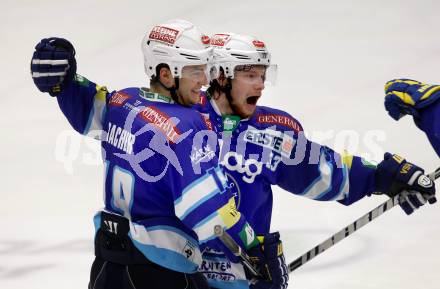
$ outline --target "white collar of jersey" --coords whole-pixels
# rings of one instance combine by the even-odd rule
[[[157,93],[149,91],[149,89],[145,88],[140,88],[139,96],[149,101],[161,102],[166,103],[174,104],[175,103],[173,99],[171,97],[167,96]]]

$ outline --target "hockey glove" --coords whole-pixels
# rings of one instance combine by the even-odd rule
[[[254,247],[248,251],[248,254],[263,276],[263,279],[251,279],[250,289],[283,289],[287,288],[289,278],[287,265],[286,265],[279,233],[275,232],[264,236],[264,240],[262,244]]]
[[[385,153],[384,160],[378,165],[375,176],[376,186],[377,191],[387,195],[392,198],[401,193],[399,200],[399,204],[406,214],[410,215],[414,210],[423,205],[428,201],[431,205],[436,202],[435,193],[435,184],[428,176],[424,175],[424,170],[417,166],[409,162],[397,155],[393,155],[389,153]]]
[[[67,85],[73,78],[76,72],[76,68],[75,51],[73,45],[68,41],[62,38],[51,37],[53,38],[42,39],[36,46],[31,62],[31,72],[33,80],[38,89],[43,92],[48,92],[51,96],[55,96],[59,94],[65,85]]]
[[[440,86],[436,85],[424,84],[415,80],[403,79],[395,79],[397,80],[392,80],[386,83],[385,88],[386,97],[385,98],[385,107],[391,117],[397,120],[407,114],[413,115],[415,119],[419,118],[419,109],[426,107],[435,102],[440,96]]]

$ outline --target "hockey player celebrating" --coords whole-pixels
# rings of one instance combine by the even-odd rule
[[[200,111],[209,114],[210,119],[222,125],[224,131],[228,131],[232,124],[231,143],[230,148],[222,151],[227,153],[234,151],[238,153],[237,145],[246,145],[246,155],[229,158],[221,155],[221,160],[230,173],[234,173],[243,183],[253,183],[252,187],[254,191],[265,191],[263,181],[260,189],[256,189],[256,181],[260,176],[271,184],[276,184],[291,192],[321,201],[337,200],[346,205],[350,204],[373,192],[378,191],[387,194],[395,194],[405,189],[430,193],[426,197],[433,197],[433,185],[427,189],[419,186],[413,180],[409,184],[397,186],[393,183],[405,183],[403,177],[417,176],[425,180],[422,169],[408,163],[401,158],[387,153],[383,161],[376,167],[359,157],[339,154],[328,148],[307,140],[304,136],[301,124],[286,112],[256,105],[264,87],[266,78],[274,79],[267,71],[274,71],[270,64],[270,54],[262,42],[253,37],[234,34],[218,34],[211,38],[215,59],[221,70],[220,77],[212,81],[207,93],[207,101],[202,101]],[[239,166],[233,159],[242,164],[251,159],[251,155],[260,155],[261,166],[255,164],[255,169],[244,170],[240,174],[246,177],[238,177]],[[414,205],[410,200],[401,204],[407,213],[411,213]],[[394,171],[403,166],[410,167],[415,171],[401,172]],[[240,116],[238,122],[228,121],[230,113]],[[265,159],[264,148],[269,148],[269,158]],[[223,144],[228,139],[223,138]],[[296,175],[302,178],[292,178]]]
[[[405,190],[411,191],[401,193],[400,204],[405,213],[410,214],[428,200],[435,203],[434,185],[418,166],[413,165],[397,155],[386,153],[384,159],[377,167],[357,156],[341,155],[327,147],[321,146],[306,139],[301,124],[289,114],[280,110],[256,105],[267,82],[276,78],[273,74],[276,70],[272,64],[270,54],[264,43],[253,37],[227,33],[222,33],[211,37],[216,63],[220,68],[220,76],[211,82],[208,90],[197,109],[207,115],[222,136],[223,147],[219,158],[227,171],[228,178],[233,180],[236,190],[238,209],[245,214],[257,233],[263,235],[269,233],[272,208],[272,185],[277,185],[290,192],[320,201],[338,201],[345,205],[349,205],[372,193],[383,194],[393,197]],[[212,262],[218,260],[218,256],[212,255]],[[203,257],[208,261],[210,257],[206,252]]]
[[[330,149],[308,141],[302,132],[302,127],[299,122],[285,112],[270,108],[257,106],[257,102],[262,93],[266,79],[270,79],[275,69],[270,64],[270,55],[264,43],[252,37],[227,33],[215,35],[211,40],[215,53],[216,61],[223,71],[217,80],[212,82],[207,94],[202,94],[201,104],[196,107],[207,117],[209,127],[215,130],[222,138],[223,145],[220,157],[228,172],[228,176],[234,183],[236,197],[240,211],[249,213],[249,222],[253,224],[258,234],[268,236],[272,206],[272,196],[271,185],[277,185],[293,193],[322,201],[336,200],[348,205],[375,191],[393,196],[405,189],[411,189],[418,192],[407,193],[402,198],[401,205],[409,214],[429,198],[433,201],[434,184],[422,174],[423,170],[407,162],[400,157],[387,154],[385,160],[376,168],[358,157],[350,156],[341,156]],[[207,276],[212,286],[219,288],[245,287],[246,283],[239,281],[244,278],[243,269],[236,264],[228,266],[215,266],[225,261],[225,257],[215,251],[206,251],[204,255],[204,261],[199,270]],[[82,99],[83,103],[96,102],[94,95],[77,94],[77,99]],[[82,110],[82,105],[77,105],[76,109]],[[223,276],[235,276],[228,280]],[[79,126],[78,131],[84,131]],[[285,272],[282,277],[287,278]]]
[[[142,43],[146,59],[146,71],[151,77],[151,90],[136,88],[128,88],[110,93],[103,87],[96,86],[85,79],[75,75],[76,68],[75,53],[72,45],[66,40],[59,38],[44,39],[36,46],[31,65],[32,76],[37,87],[42,91],[57,97],[59,105],[74,127],[84,132],[97,127],[103,128],[101,137],[105,166],[105,208],[95,216],[95,260],[92,266],[89,288],[207,288],[206,280],[196,271],[202,262],[201,251],[206,245],[223,248],[212,232],[215,225],[221,225],[252,256],[258,260],[257,265],[266,269],[272,277],[278,276],[281,269],[273,265],[274,261],[266,257],[272,257],[270,239],[263,244],[268,246],[263,250],[249,225],[238,211],[227,180],[219,166],[215,152],[202,144],[199,148],[192,138],[199,132],[207,129],[206,120],[196,111],[186,107],[199,101],[199,89],[208,82],[207,76],[212,53],[205,38],[193,24],[185,21],[175,20],[153,28]],[[194,170],[191,155],[194,150],[204,152],[207,156],[203,162],[198,162],[198,172]],[[258,279],[255,283],[256,288],[282,288],[273,285],[274,281]],[[74,93],[94,94],[94,101],[80,103]],[[82,114],[87,110],[90,115],[85,123]],[[78,109],[79,114],[74,111],[75,105],[81,105],[85,110]],[[284,257],[275,254],[275,259]]]
[[[389,114],[393,119],[397,120],[406,115],[412,115],[416,126],[425,132],[430,142],[440,158],[440,86],[438,85],[425,84],[414,80],[406,79],[395,79],[386,83],[385,88],[385,107]]]

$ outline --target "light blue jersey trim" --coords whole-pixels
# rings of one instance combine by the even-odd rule
[[[333,180],[332,179],[334,167],[333,166],[330,162],[327,162],[330,168],[330,178],[329,187],[324,191],[313,199],[319,200],[324,196],[330,191],[331,191],[333,187],[332,184]]]
[[[190,207],[186,209],[185,213],[179,218],[182,220],[184,220],[188,215],[199,207],[205,202],[210,199],[216,195],[220,193],[220,192],[217,187],[216,189],[209,193],[204,197],[195,203]]]
[[[153,245],[149,245],[143,244],[139,242],[132,238],[130,232],[129,235],[135,246],[138,249],[151,261],[159,265],[172,270],[185,273],[193,273],[197,271],[198,266],[199,265],[189,260],[183,255],[179,253],[167,249],[159,248]]]
[[[348,167],[345,165],[344,164],[342,168],[343,174],[343,178],[338,194],[330,200],[340,200],[346,198],[348,195],[348,190],[345,194],[344,191],[348,181]],[[343,198],[341,198],[341,194],[343,194]]]
[[[197,229],[203,226],[207,223],[213,219],[217,217],[220,217],[217,211],[216,211],[205,218],[195,225],[193,228],[194,231],[197,231]],[[204,243],[214,239],[217,237],[212,233],[211,237],[201,240],[199,240],[200,243]]]
[[[174,201],[175,206],[177,206],[182,200],[184,195],[194,187],[200,183],[204,181],[211,176],[209,174],[205,174],[205,175],[199,178],[191,183],[183,189],[182,194],[181,196]]]
[[[85,128],[82,134],[84,135],[88,134],[94,115],[95,108],[94,107],[94,102],[93,102],[89,115],[89,117]]]
[[[332,188],[332,183],[333,167],[332,163],[327,161],[325,157],[325,153],[321,152],[320,160],[319,165],[319,172],[320,174],[302,193],[298,194],[309,198],[315,200],[319,200],[319,198],[328,193]],[[325,187],[321,188],[318,192],[313,192],[312,189],[323,180],[323,177],[322,172],[325,167],[329,167],[330,171],[328,177],[327,175],[328,180],[328,184],[327,187]],[[315,189],[319,189],[319,186],[318,188]]]
[[[148,227],[148,231],[163,230],[171,231],[182,236],[197,245],[198,241],[183,231],[171,226],[161,225],[156,225],[158,226],[154,226]]]
[[[97,212],[99,213],[96,213],[93,219],[95,230],[95,237],[97,233],[100,228],[101,224],[101,212]]]

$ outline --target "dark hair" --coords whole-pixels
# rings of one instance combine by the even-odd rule
[[[217,79],[213,79],[212,81],[211,79],[209,86],[207,90],[208,94],[212,96],[213,96],[215,91],[216,92],[219,94],[222,92],[225,92],[225,87],[222,87],[218,81]],[[220,67],[219,74],[219,76],[223,76],[225,75],[224,72],[223,67]],[[229,81],[228,79],[228,83],[229,85]]]

